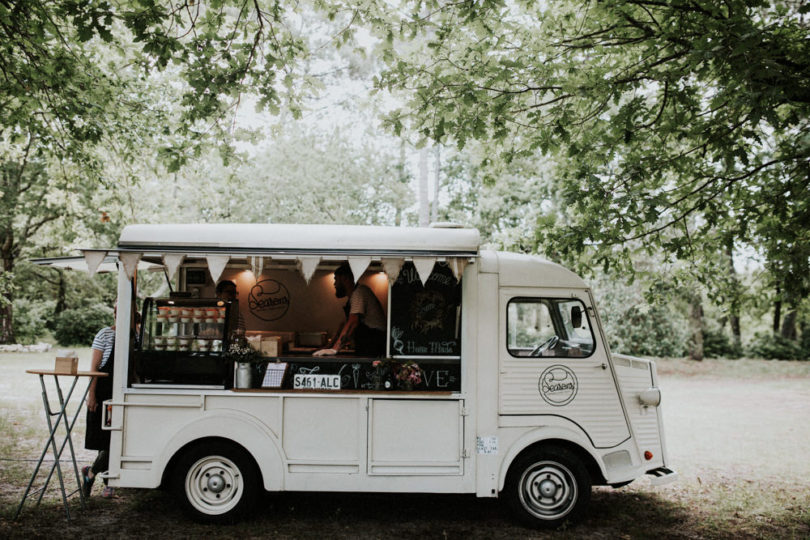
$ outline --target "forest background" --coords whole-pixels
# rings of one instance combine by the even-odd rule
[[[116,287],[109,276],[89,276],[31,265],[28,258],[71,254],[76,248],[113,246],[122,227],[128,223],[241,222],[423,225],[431,221],[450,221],[478,228],[489,247],[541,255],[577,270],[591,282],[615,352],[656,356],[809,359],[810,343],[810,4],[806,1],[700,0],[571,2],[500,1],[185,0],[181,1],[0,0],[0,343],[30,343],[51,335],[64,344],[87,344],[97,329],[110,322]]]

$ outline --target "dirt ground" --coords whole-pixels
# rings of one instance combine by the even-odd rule
[[[66,522],[55,490],[51,490],[39,508],[29,503],[18,520],[11,520],[34,463],[20,459],[36,459],[43,440],[37,425],[42,419],[38,381],[32,375],[20,380],[20,361],[0,354],[0,434],[6,439],[0,445],[0,537],[21,538],[81,537],[86,538],[146,536],[155,537],[402,538],[810,538],[810,363],[754,361],[712,361],[696,364],[680,360],[659,361],[667,442],[671,466],[681,474],[677,482],[655,489],[645,478],[620,489],[594,488],[590,511],[583,523],[552,534],[526,529],[515,523],[498,500],[452,495],[305,494],[293,493],[266,495],[255,518],[233,526],[205,526],[186,521],[169,493],[151,490],[121,490],[117,499],[102,500],[98,486],[86,510],[80,510],[77,499],[71,503],[75,519]],[[79,456],[88,461],[93,454],[80,449]]]

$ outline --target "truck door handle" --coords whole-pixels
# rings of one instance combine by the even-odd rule
[[[604,362],[600,364],[595,366],[594,367],[598,369],[601,368],[602,370],[606,370],[607,368],[607,364]]]

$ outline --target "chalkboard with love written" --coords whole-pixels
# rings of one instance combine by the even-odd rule
[[[460,356],[460,305],[461,301],[460,286],[452,271],[446,263],[439,262],[434,265],[433,270],[423,286],[422,282],[414,265],[408,261],[403,267],[391,291],[391,356]]]

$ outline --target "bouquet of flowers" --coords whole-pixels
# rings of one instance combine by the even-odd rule
[[[413,385],[422,383],[421,369],[418,364],[412,361],[407,361],[398,365],[398,366],[395,370],[395,379],[404,383],[409,383]]]
[[[263,361],[258,352],[246,343],[240,343],[236,342],[231,344],[225,355],[227,359],[234,361],[237,363],[255,363]]]

